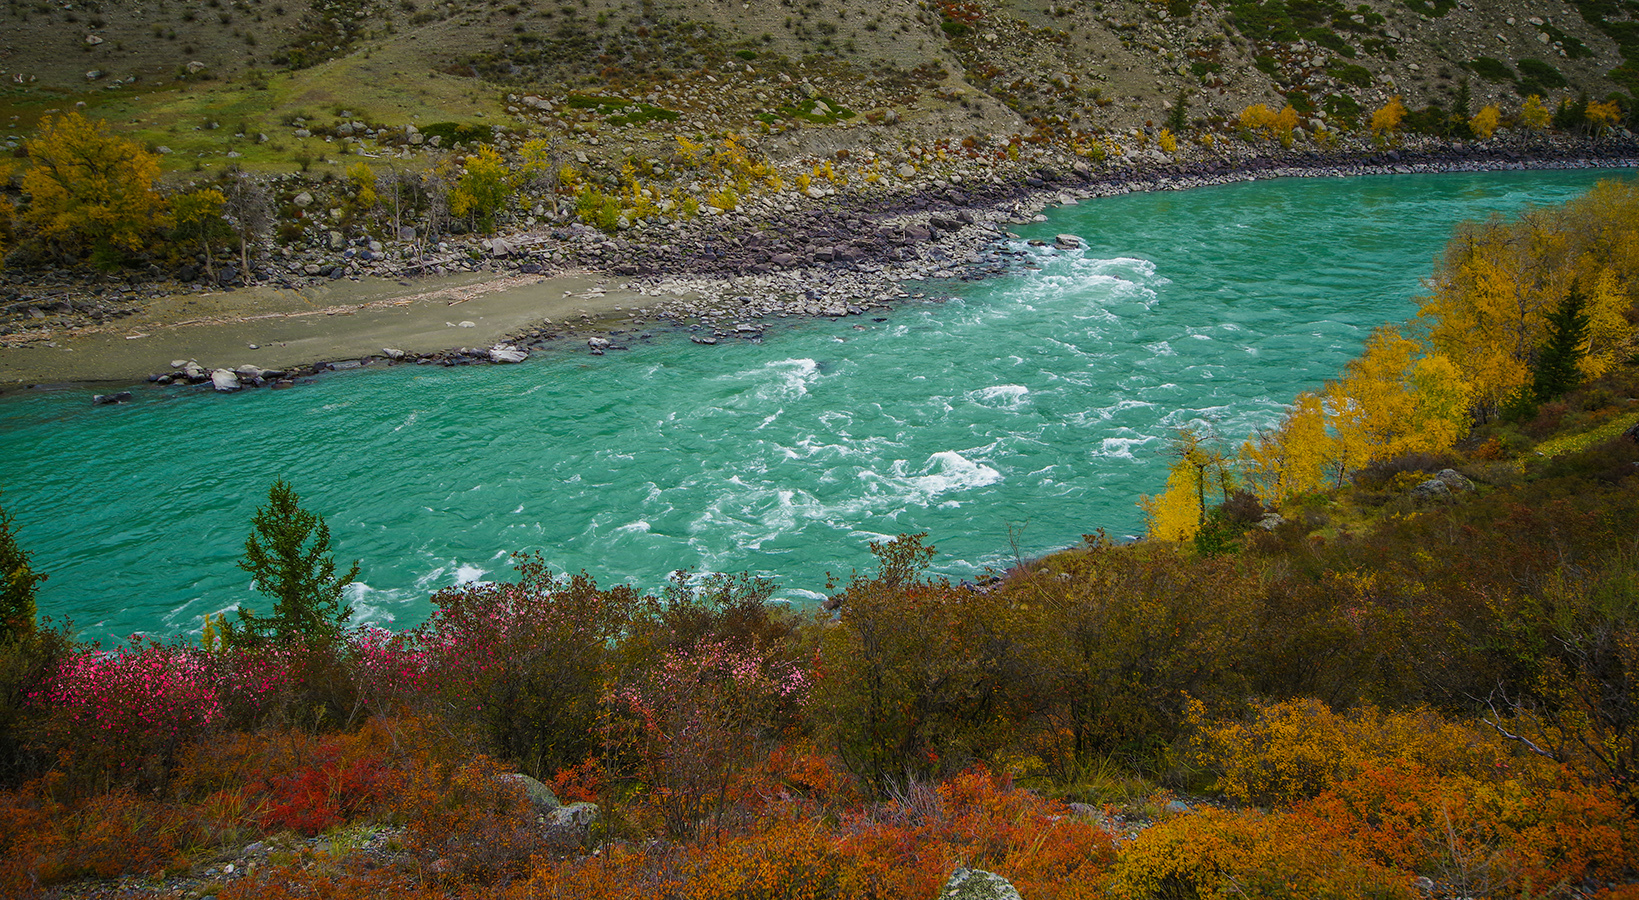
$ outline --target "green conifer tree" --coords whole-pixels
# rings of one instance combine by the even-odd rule
[[[13,518],[0,506],[0,641],[18,635],[30,632],[34,629],[37,610],[35,596],[36,586],[46,579],[45,575],[35,572],[31,565],[31,555],[17,544],[13,531]]]
[[[1582,379],[1579,364],[1584,354],[1590,320],[1586,308],[1586,298],[1579,287],[1573,287],[1566,297],[1548,316],[1548,336],[1532,368],[1532,394],[1539,404],[1574,389]]]
[[[343,591],[358,575],[359,565],[356,560],[346,574],[338,578],[331,550],[329,530],[322,517],[302,509],[296,491],[281,478],[270,488],[268,505],[258,509],[239,567],[252,575],[258,590],[276,600],[271,617],[262,617],[241,605],[238,623],[225,622],[224,643],[230,646],[253,645],[271,640],[280,643],[331,643],[339,639],[353,609],[341,602]]]

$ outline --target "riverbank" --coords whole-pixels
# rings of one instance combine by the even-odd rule
[[[548,224],[494,238],[449,239],[427,253],[362,241],[361,248],[325,248],[335,259],[285,249],[268,266],[268,283],[246,288],[212,290],[148,283],[126,295],[94,283],[42,289],[42,303],[11,305],[26,312],[22,326],[0,337],[0,392],[71,384],[200,383],[228,389],[259,384],[288,385],[301,376],[374,364],[515,362],[573,335],[595,353],[618,348],[630,329],[674,329],[702,344],[758,337],[779,318],[846,317],[926,295],[922,281],[971,280],[1005,274],[1015,262],[1007,228],[1039,219],[1044,208],[1138,191],[1183,190],[1258,179],[1639,166],[1639,147],[1631,140],[1594,143],[1559,138],[1527,145],[1495,142],[1489,147],[1430,145],[1387,151],[1358,147],[1328,154],[1239,147],[1185,164],[1156,152],[1123,156],[1096,170],[1077,155],[1047,147],[1018,165],[962,160],[904,179],[902,184],[843,187],[751,198],[736,210],[689,220],[644,223],[611,236],[580,224]]]

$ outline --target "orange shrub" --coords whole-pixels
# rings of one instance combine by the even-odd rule
[[[1592,880],[1617,880],[1639,859],[1639,830],[1611,791],[1578,784],[1567,777],[1558,785],[1529,786],[1523,781],[1434,776],[1415,764],[1400,763],[1390,767],[1366,766],[1358,776],[1336,785],[1335,789],[1296,807],[1286,821],[1293,832],[1323,846],[1357,846],[1380,863],[1406,872],[1429,875],[1464,895],[1484,896],[1527,889],[1532,896],[1569,896],[1571,889]]]
[[[433,763],[414,770],[402,797],[400,811],[408,819],[407,848],[424,865],[452,877],[471,878],[486,882],[505,881],[522,872],[531,855],[541,850],[541,833],[523,790],[498,778],[505,771],[488,757],[480,756],[454,769]]]
[[[0,795],[0,895],[25,896],[37,887],[85,876],[110,877],[130,872],[151,872],[181,864],[180,850],[197,839],[188,821],[174,807],[124,790],[108,792],[67,807],[52,796],[52,789],[61,776],[49,776]]]

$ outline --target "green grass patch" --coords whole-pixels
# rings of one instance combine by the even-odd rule
[[[488,126],[467,123],[439,122],[422,127],[418,130],[430,141],[433,137],[439,137],[441,146],[452,147],[462,144],[488,144],[493,138],[493,133]]]
[[[818,124],[832,124],[853,118],[858,114],[844,107],[831,98],[822,96],[817,98],[804,99],[796,103],[778,107],[777,112],[786,118],[811,122]],[[820,111],[820,103],[825,105],[826,111]]]
[[[1409,9],[1431,18],[1438,18],[1443,17],[1457,6],[1456,0],[1405,0],[1404,6]]]
[[[1464,64],[1469,70],[1482,79],[1489,82],[1503,82],[1514,81],[1515,73],[1503,62],[1494,58],[1486,57],[1478,57]]]
[[[1586,58],[1592,56],[1592,51],[1579,39],[1566,33],[1549,22],[1537,27],[1561,46],[1568,58],[1575,59]]]
[[[1359,65],[1334,60],[1327,65],[1326,70],[1329,75],[1341,83],[1360,88],[1368,87],[1372,82],[1372,76],[1369,70]]]
[[[1328,115],[1341,124],[1351,128],[1358,124],[1362,111],[1360,104],[1352,97],[1345,94],[1332,94],[1323,99],[1322,108]]]
[[[1519,80],[1541,85],[1552,91],[1556,87],[1570,87],[1570,82],[1565,81],[1565,75],[1559,74],[1559,70],[1538,59],[1522,59],[1513,65],[1519,67]]]
[[[569,107],[576,109],[590,110],[605,116],[608,124],[616,126],[641,125],[656,121],[675,121],[681,116],[678,112],[638,101],[612,96],[571,94],[566,102]]]
[[[1577,434],[1564,435],[1549,439],[1537,445],[1535,452],[1539,457],[1550,458],[1587,449],[1597,444],[1613,439],[1634,425],[1639,423],[1639,413],[1634,413],[1624,416],[1618,416],[1591,430]]]

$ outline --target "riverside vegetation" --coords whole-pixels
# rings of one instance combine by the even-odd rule
[[[1181,433],[1168,490],[1150,500],[1151,539],[1120,547],[1093,533],[1080,545],[967,585],[928,577],[925,535],[905,535],[873,547],[878,568],[832,585],[828,614],[784,615],[764,603],[771,586],[753,577],[676,578],[659,597],[552,572],[523,556],[515,580],[443,590],[427,623],[402,633],[349,628],[326,529],[282,483],[255,518],[244,565],[276,606],[209,626],[202,641],[81,646],[66,624],[35,620],[30,559],[0,515],[5,635],[0,647],[0,877],[9,895],[93,892],[83,878],[118,878],[129,895],[732,898],[931,898],[958,864],[1002,873],[1027,897],[1639,897],[1639,546],[1638,189],[1607,182],[1566,206],[1463,227],[1446,248],[1417,321],[1379,331],[1335,383],[1296,399],[1284,421],[1233,453],[1211,433]],[[539,777],[564,799],[597,801],[605,813],[583,841],[545,841],[517,789],[495,776],[516,771]]]

